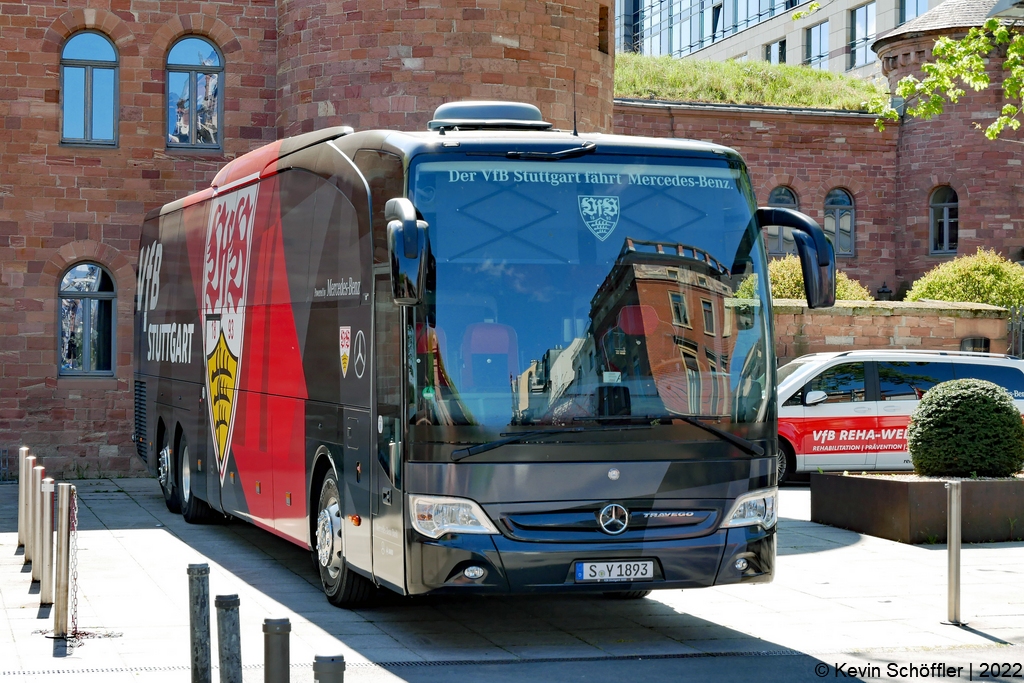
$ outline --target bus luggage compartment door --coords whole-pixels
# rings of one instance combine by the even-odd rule
[[[371,496],[371,464],[369,444],[370,420],[368,411],[343,408],[343,429],[344,451],[343,475],[345,492],[345,514],[344,537],[346,561],[350,566],[362,570],[368,575],[372,575],[370,494]],[[360,525],[354,524],[357,517]]]

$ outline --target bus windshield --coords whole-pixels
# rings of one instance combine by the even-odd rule
[[[521,425],[566,426],[651,420],[664,423],[679,415],[714,418],[718,422],[750,423],[766,420],[773,354],[769,334],[766,264],[760,233],[751,217],[755,206],[744,167],[728,159],[597,155],[558,162],[508,160],[503,157],[421,157],[411,170],[410,196],[428,224],[434,269],[415,326],[415,363],[410,362],[416,389],[413,424],[496,428]]]

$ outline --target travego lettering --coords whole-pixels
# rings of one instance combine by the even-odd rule
[[[148,342],[147,360],[160,362],[167,361],[174,363],[189,363],[191,359],[192,340],[194,332],[194,324],[154,324],[149,325],[147,332]]]

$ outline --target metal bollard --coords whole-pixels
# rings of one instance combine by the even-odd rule
[[[289,618],[282,619],[265,619],[263,626],[265,648],[264,653],[264,659],[265,683],[290,683],[290,646],[289,642],[291,627]]]
[[[342,655],[330,656],[321,656],[317,655],[314,660],[313,667],[314,683],[343,683],[344,679],[345,665],[344,657]]]
[[[237,595],[220,595],[215,597],[219,646],[220,683],[242,683],[239,611],[240,600]]]
[[[40,557],[41,573],[40,596],[40,605],[52,605],[54,601],[53,542],[53,518],[54,480],[48,477],[42,480],[41,493],[41,542],[38,553]]]
[[[211,683],[209,585],[209,565],[204,564],[190,564],[187,569],[189,585],[191,668],[192,683]]]
[[[36,460],[35,456],[29,455],[26,459],[26,466],[25,495],[23,502],[25,517],[25,543],[24,562],[31,562],[34,537],[32,497],[32,478]]]
[[[960,569],[961,533],[961,506],[962,502],[961,489],[962,484],[959,480],[944,484],[948,492],[947,506],[948,510],[947,523],[948,579],[948,624],[962,626],[966,624],[960,620]]]
[[[57,485],[58,499],[58,510],[56,560],[56,590],[54,612],[54,637],[59,638],[66,638],[68,634],[68,617],[70,574],[70,521],[72,492],[74,488],[71,484],[61,483]]]
[[[32,555],[31,581],[40,581],[42,576],[42,567],[43,563],[41,550],[43,530],[42,525],[42,507],[41,503],[42,495],[41,489],[42,481],[45,477],[45,470],[43,466],[37,465],[32,469],[31,489],[31,509],[30,514],[32,521],[33,538],[32,543],[33,557]]]
[[[26,547],[27,543],[26,539],[27,533],[26,527],[27,523],[27,485],[29,477],[26,465],[29,454],[29,448],[25,446],[19,447],[19,487],[18,510],[18,546],[22,547]]]

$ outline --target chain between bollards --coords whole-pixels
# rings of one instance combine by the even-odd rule
[[[947,505],[948,597],[948,624],[960,626],[966,625],[960,618],[960,583],[961,565],[960,561],[961,547],[961,529],[962,481],[952,481],[944,484],[948,492]]]
[[[205,564],[191,564],[187,567],[189,596],[190,640],[191,662],[191,683],[211,683],[209,588],[209,565]]]
[[[220,683],[242,683],[242,674],[239,611],[240,601],[237,595],[218,595],[215,599],[219,647]]]

